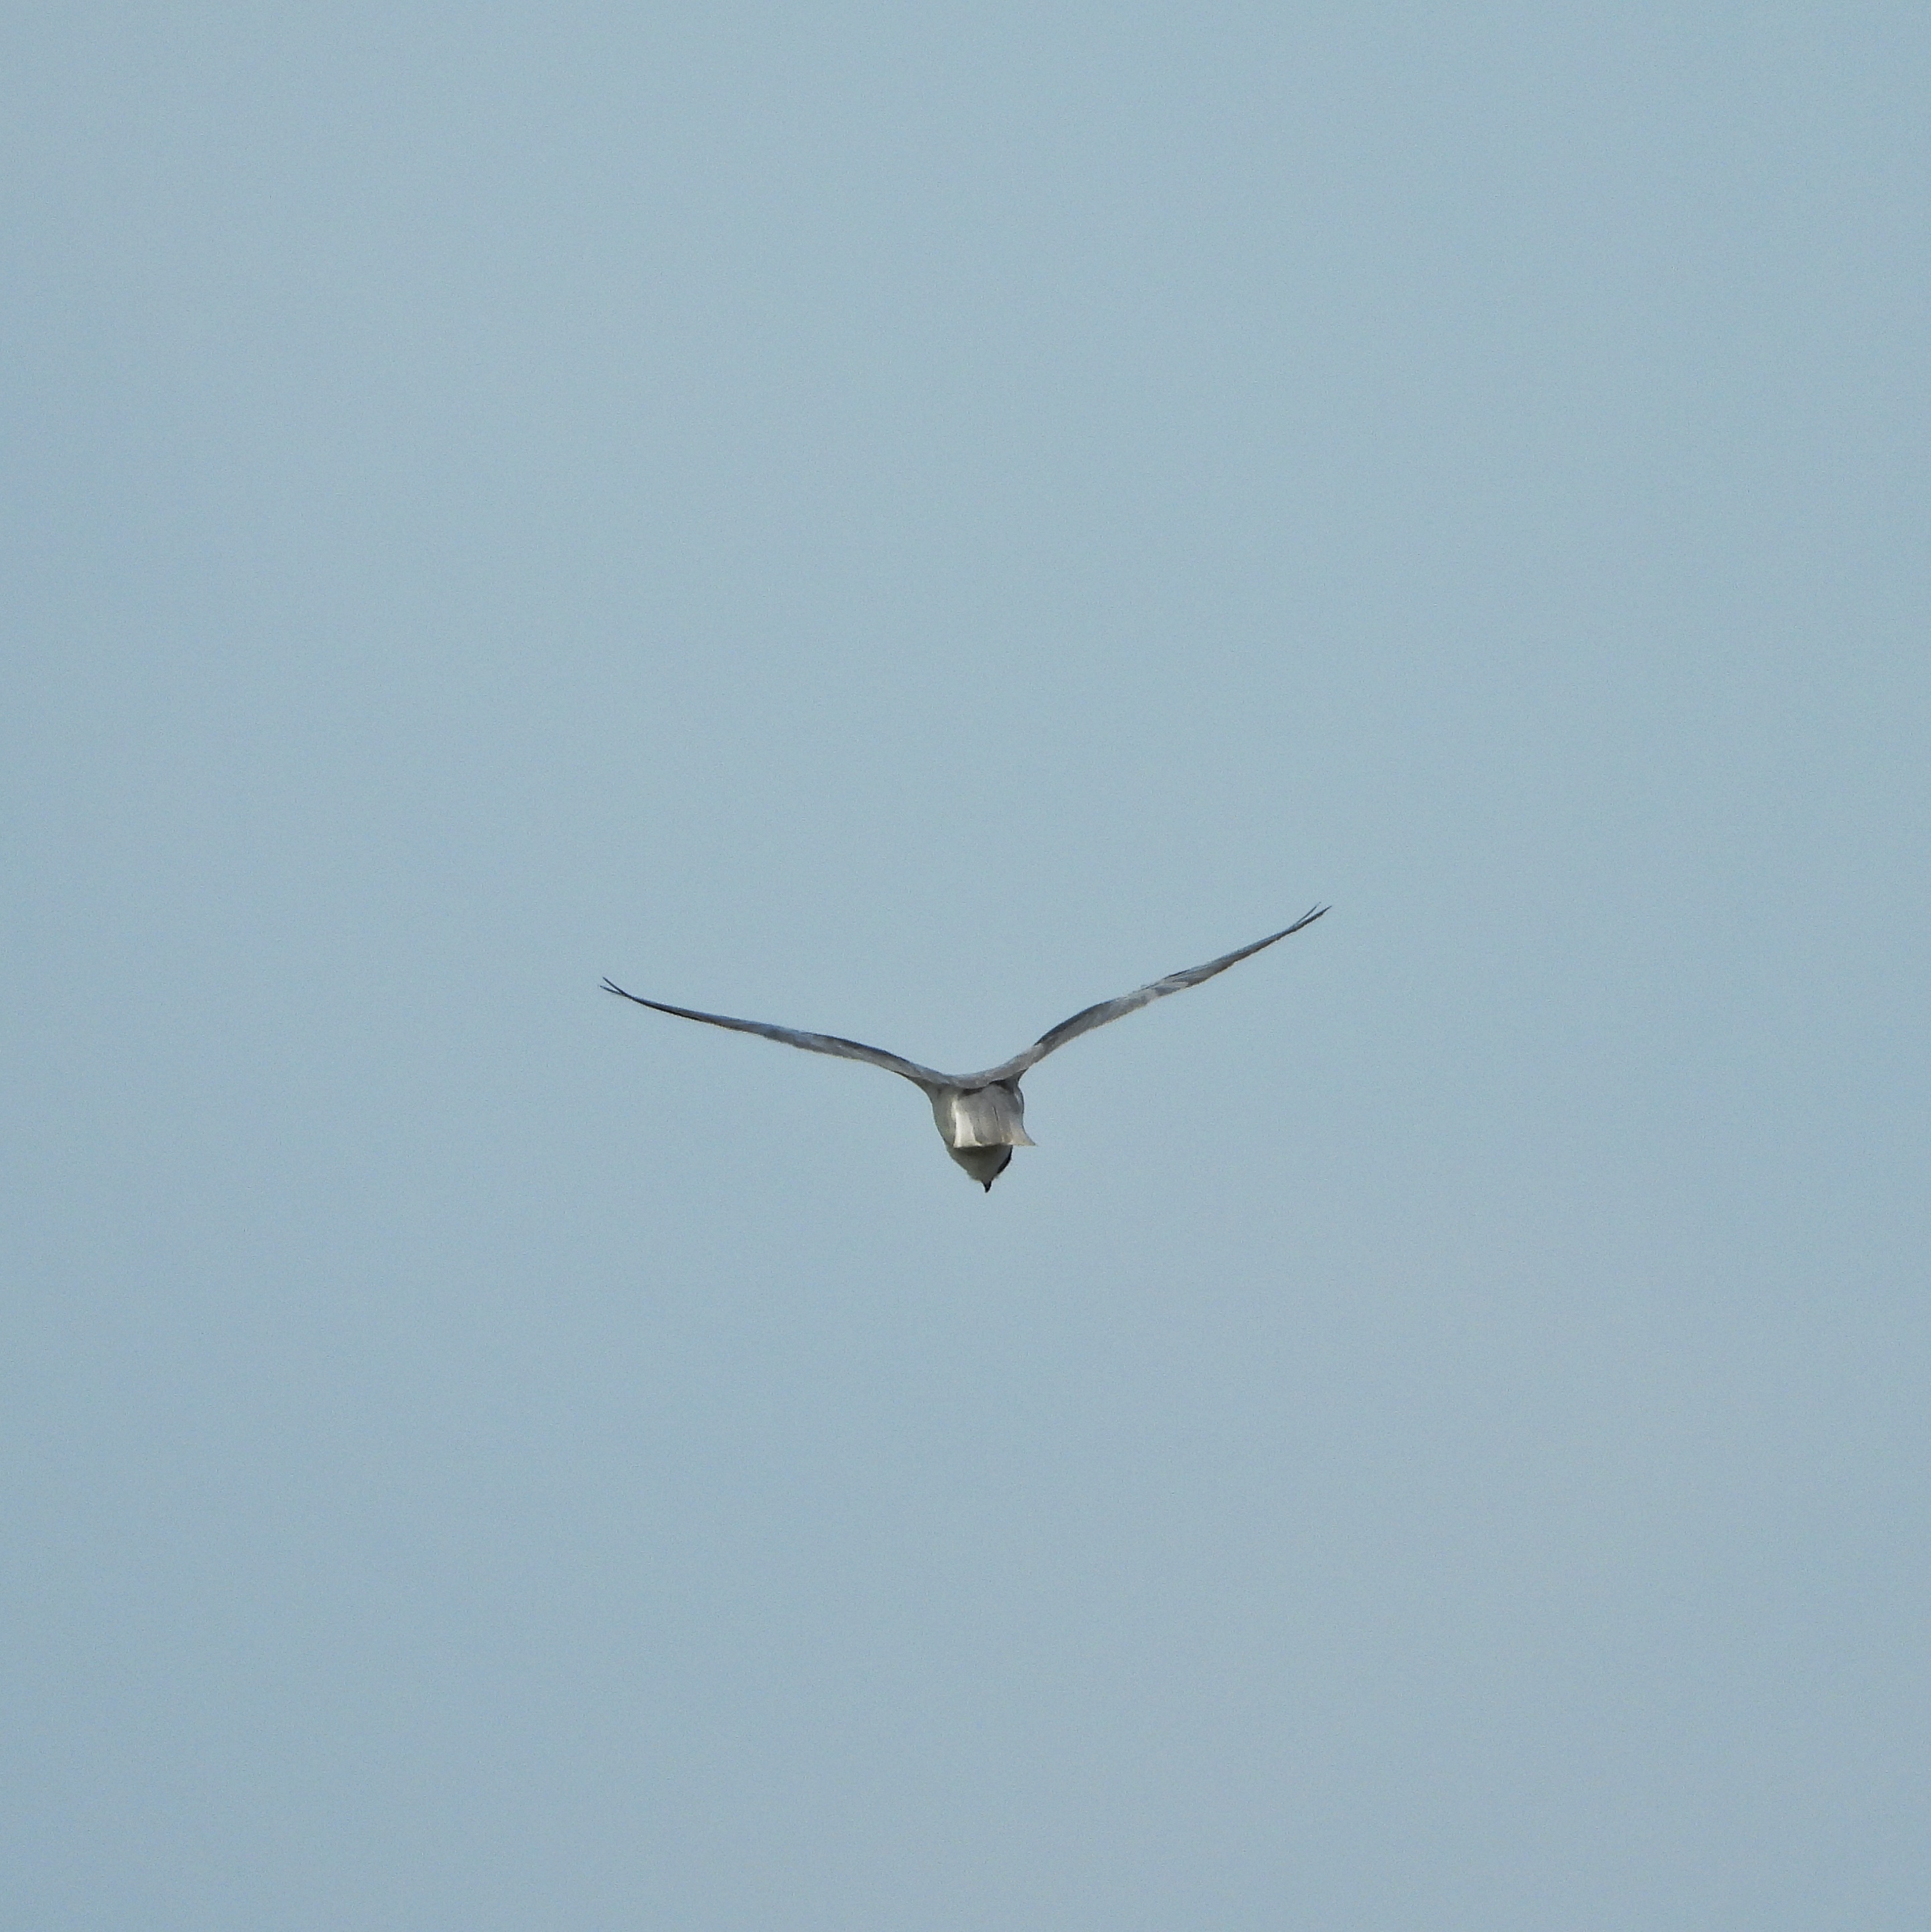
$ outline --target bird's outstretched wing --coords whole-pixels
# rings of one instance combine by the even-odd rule
[[[946,1076],[881,1049],[843,1038],[796,1030],[778,1026],[676,1007],[631,994],[607,979],[602,982],[604,990],[659,1012],[729,1029],[752,1034],[809,1051],[870,1064],[898,1074],[925,1089],[949,1084]]]
[[[1172,974],[1123,996],[1087,1008],[1056,1025],[1029,1048],[1000,1066],[970,1078],[973,1085],[1016,1078],[1041,1060],[1071,1040],[1135,1011],[1159,998],[1199,984],[1272,944],[1301,930],[1322,916],[1329,907],[1318,906],[1286,928],[1204,964]]]

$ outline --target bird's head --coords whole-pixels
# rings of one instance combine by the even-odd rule
[[[952,1160],[988,1192],[993,1180],[1005,1171],[1013,1156],[1011,1145],[1001,1144],[948,1148]]]

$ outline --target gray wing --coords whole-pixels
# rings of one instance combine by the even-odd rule
[[[1288,928],[1202,965],[1172,974],[1119,998],[1090,1006],[1057,1024],[1020,1054],[982,1075],[972,1076],[973,1084],[1013,1079],[1069,1041],[1173,993],[1195,986],[1279,940],[1302,930],[1322,916],[1329,908],[1319,905]]]
[[[803,1049],[870,1064],[901,1076],[924,1088],[949,1084],[946,1076],[883,1050],[844,1038],[796,1030],[778,1026],[676,1007],[631,994],[607,979],[602,982],[604,990],[659,1012],[729,1029],[755,1034]]]

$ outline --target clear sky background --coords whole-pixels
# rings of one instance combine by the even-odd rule
[[[1930,23],[1921,4],[437,6],[22,8],[1,60],[6,1274],[1,1862],[22,1932],[495,1932],[534,1927],[858,1932],[1918,1929],[1931,1896],[1927,526]],[[621,1006],[597,982],[983,1066],[1080,1006],[1260,936],[1325,899],[1326,920],[1224,977],[1067,1048],[1028,1082],[1030,1150],[987,1196],[947,1160],[918,1093],[883,1074]]]

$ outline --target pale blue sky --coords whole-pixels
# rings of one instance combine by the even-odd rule
[[[667,1927],[697,1932],[1916,1930],[1931,1892],[1927,1128],[1927,131],[1931,25],[1918,6],[439,8],[405,4],[22,10],[0,60],[6,1023],[4,1762],[0,1853],[22,1932]],[[988,1197],[949,1163],[916,1091],[880,1073],[620,1007],[597,982],[980,1066],[1082,1005],[1258,937],[1324,898],[1328,919],[1222,979],[1066,1048],[1028,1081],[1030,1150]]]

